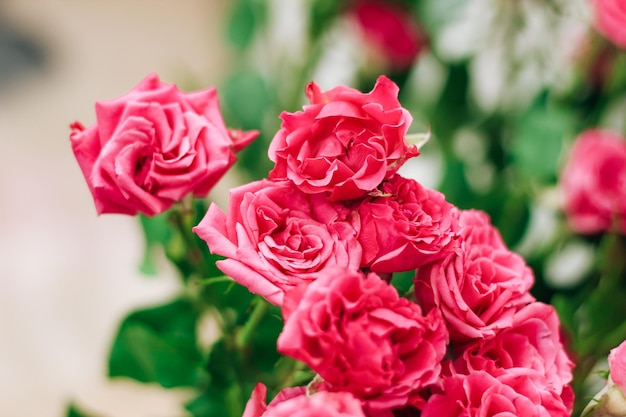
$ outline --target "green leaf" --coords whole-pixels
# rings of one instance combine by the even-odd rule
[[[254,38],[255,33],[264,20],[265,12],[263,7],[264,3],[252,0],[239,0],[232,9],[227,29],[227,38],[234,46],[241,50],[248,48]]]
[[[556,181],[559,159],[565,137],[571,133],[573,125],[573,116],[564,109],[547,105],[545,97],[540,97],[540,99],[524,113],[520,117],[514,125],[510,151],[512,159],[520,173],[531,179],[542,183]]]
[[[184,406],[194,417],[204,417],[227,416],[229,415],[228,409],[225,400],[226,393],[224,389],[209,389],[201,395],[195,398]]]
[[[311,2],[311,8],[309,22],[309,35],[312,41],[314,41],[320,37],[327,28],[331,26],[337,16],[344,5],[342,1],[332,0],[317,0]]]
[[[114,342],[109,359],[109,376],[114,377],[129,377],[142,382],[156,382],[167,388],[183,386],[194,386],[206,377],[203,368],[203,359],[196,343],[196,325],[198,316],[188,300],[177,300],[165,305],[134,312],[123,321]]]
[[[156,265],[155,252],[157,248],[162,246],[170,239],[171,233],[171,228],[167,220],[167,213],[163,213],[152,217],[148,217],[142,214],[138,215],[144,235],[145,241],[145,247],[142,262],[141,260],[140,270],[143,274],[150,275],[155,275],[157,271]]]
[[[66,417],[89,417],[91,416],[85,413],[77,407],[74,403],[70,403],[68,407]]]

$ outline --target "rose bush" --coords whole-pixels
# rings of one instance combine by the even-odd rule
[[[337,269],[336,273],[328,273],[306,287],[298,287],[286,295],[283,310],[285,324],[277,343],[279,352],[304,362],[324,380],[319,386],[322,390],[350,392],[365,402],[368,408],[375,410],[404,406],[422,389],[437,381],[448,338],[444,323],[438,310],[433,310],[425,317],[418,305],[399,296],[395,289],[373,273],[366,275],[353,271]]]
[[[407,144],[404,138],[413,119],[408,111],[401,106],[397,98],[399,88],[388,78],[381,76],[371,92],[366,94],[344,86],[339,86],[325,92],[315,83],[307,85],[306,94],[310,102],[301,112],[291,113],[283,112],[281,116],[283,123],[269,146],[269,157],[276,164],[269,174],[270,179],[289,179],[306,193],[328,193],[333,200],[348,200],[362,197],[379,186],[382,181],[392,176],[406,160],[419,154],[416,146]]]
[[[451,338],[456,341],[492,337],[499,330],[511,326],[516,312],[535,299],[528,293],[534,281],[533,273],[521,257],[507,249],[498,231],[491,225],[488,217],[485,213],[473,210],[462,211],[459,217],[459,226],[461,230],[460,244],[448,257],[420,268],[415,278],[416,298],[428,312],[432,308],[440,309],[447,323]]]
[[[228,214],[224,213],[215,203],[211,205],[203,220],[193,229],[208,245],[212,252],[228,258],[217,262],[217,266],[225,273],[254,293],[259,294],[275,305],[281,305],[286,290],[305,281],[312,281],[338,266],[358,271],[361,261],[361,247],[356,238],[357,232],[348,220],[345,207],[330,202],[322,195],[309,195],[301,192],[291,182],[262,180],[233,189],[230,194]]]
[[[566,164],[561,174],[560,183],[564,196],[564,209],[569,225],[574,231],[584,234],[594,233],[611,230],[613,228],[626,234],[626,174],[626,139],[611,131],[592,129],[584,132],[577,138],[571,150]]]
[[[620,47],[626,49],[626,3],[622,0],[590,0],[594,10],[594,25],[597,30],[608,39]]]
[[[350,394],[343,392],[334,393],[328,392],[320,392],[307,396],[304,387],[296,388],[287,388],[282,391],[267,405],[265,404],[266,388],[263,384],[257,384],[252,393],[251,397],[246,406],[243,417],[361,417],[365,417],[359,400]]]
[[[443,258],[454,249],[459,236],[458,219],[458,210],[451,204],[447,202],[441,193],[425,188],[415,180],[408,179],[395,175],[380,187],[382,196],[368,198],[358,206],[360,225],[359,240],[363,248],[363,258],[362,267],[369,267],[373,272],[388,273],[413,270],[438,259]]]
[[[162,212],[189,193],[203,198],[236,160],[235,152],[243,148],[257,136],[257,132],[243,132],[226,129],[220,112],[216,90],[212,88],[191,93],[180,92],[175,85],[162,83],[155,74],[151,74],[125,95],[115,100],[96,102],[96,123],[87,129],[77,122],[72,125],[71,142],[73,151],[93,196],[98,214],[113,213],[154,215]]]

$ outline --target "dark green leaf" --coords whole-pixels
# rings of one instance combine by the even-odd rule
[[[114,377],[125,376],[144,382],[157,382],[166,388],[181,386],[193,386],[205,377],[203,370],[203,360],[196,343],[196,331],[197,313],[187,300],[178,300],[165,305],[135,312],[126,318],[121,325],[112,348],[109,361],[109,376]]]
[[[94,417],[93,415],[89,415],[85,413],[81,410],[73,403],[69,404],[67,412],[66,417]]]

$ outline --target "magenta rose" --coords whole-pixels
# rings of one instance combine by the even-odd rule
[[[408,111],[401,106],[397,98],[399,88],[388,78],[381,76],[370,93],[365,94],[341,85],[323,93],[317,84],[311,83],[307,86],[306,93],[311,103],[300,112],[282,114],[282,125],[270,144],[269,155],[275,166],[269,175],[271,179],[289,179],[306,193],[327,192],[333,200],[347,200],[361,197],[378,187],[383,180],[392,176],[406,160],[419,154],[417,147],[406,144],[405,137],[412,119]]]
[[[212,203],[204,218],[193,230],[207,243],[211,252],[228,258],[217,262],[217,266],[225,273],[254,293],[259,294],[275,305],[281,305],[286,290],[303,282],[313,281],[338,266],[358,271],[361,261],[361,247],[357,240],[357,232],[349,222],[342,220],[348,216],[348,211],[343,205],[330,203],[324,195],[311,195],[303,193],[288,181],[277,182],[264,180],[250,183],[231,190],[228,215]]]
[[[494,337],[486,340],[479,339],[463,347],[463,351],[455,362],[455,370],[461,373],[471,373],[476,371],[483,370],[496,377],[514,372],[519,375],[526,375],[538,385],[554,391],[560,395],[565,386],[572,380],[572,372],[573,364],[565,351],[560,339],[559,319],[553,307],[539,302],[534,302],[523,308],[514,315],[512,325],[496,333]]]
[[[424,47],[427,41],[416,20],[411,17],[411,10],[402,6],[399,2],[375,0],[359,0],[353,6],[351,11],[363,35],[365,41],[375,49],[392,70],[401,71],[409,69]]]
[[[362,409],[361,402],[352,395],[344,392],[318,392],[312,395],[308,396],[304,387],[288,388],[282,390],[267,406],[265,403],[266,387],[259,383],[254,389],[244,411],[243,417],[365,417]]]
[[[440,309],[447,323],[451,339],[455,341],[493,337],[497,331],[512,326],[515,313],[534,299],[529,292],[534,280],[533,273],[520,256],[508,250],[497,230],[490,223],[489,217],[481,211],[468,210],[460,212],[459,221],[461,232],[460,244],[450,255],[443,259],[424,266],[418,270],[415,280],[416,299],[428,311],[433,308]]]
[[[256,132],[229,131],[224,124],[219,108],[216,90],[212,88],[191,93],[183,93],[174,86],[160,82],[156,74],[151,74],[124,96],[113,100],[96,102],[97,123],[86,129],[79,123],[72,124],[71,142],[73,151],[93,196],[98,214],[113,213],[154,215],[162,212],[189,193],[204,197],[235,161],[235,152],[243,148],[257,136]]]
[[[422,187],[417,181],[394,175],[391,179],[383,183],[380,196],[365,199],[358,207],[360,222],[359,240],[363,248],[363,260],[362,267],[369,267],[373,272],[388,273],[413,270],[448,255],[455,247],[459,238],[458,211],[453,205],[445,201],[445,197],[439,192]]]
[[[366,275],[360,272],[338,269],[319,278],[307,287],[299,287],[287,294],[283,306],[285,324],[277,343],[279,352],[304,362],[324,380],[319,385],[321,390],[350,392],[365,402],[368,409],[381,410],[404,406],[420,390],[438,380],[441,361],[445,354],[448,337],[445,325],[438,310],[434,310],[425,317],[418,305],[398,296],[396,290],[386,282],[373,273]]]
[[[455,417],[459,416],[470,417],[516,417],[520,416],[529,417],[569,417],[571,413],[572,402],[573,398],[570,389],[561,396],[554,392],[535,385],[529,377],[512,374],[497,378],[484,371],[476,371],[466,375],[454,375],[444,378],[442,388],[428,399],[422,411],[421,417]]]
[[[619,47],[626,49],[626,2],[622,0],[589,0],[593,6],[595,14],[594,26],[603,35]]]
[[[577,138],[571,150],[566,164],[561,174],[560,183],[564,196],[564,209],[570,227],[576,232],[586,234],[607,231],[613,228],[626,234],[626,139],[613,132],[601,130],[587,130]]]

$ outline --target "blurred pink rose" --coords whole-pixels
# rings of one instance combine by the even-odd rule
[[[425,264],[444,257],[453,250],[459,237],[458,222],[458,210],[451,204],[445,201],[443,194],[423,187],[416,181],[396,175],[381,186],[382,196],[369,198],[362,202],[358,207],[360,222],[359,240],[363,248],[363,260],[362,267],[369,267],[373,272],[388,273],[413,270]]]
[[[590,0],[594,8],[595,16],[594,24],[597,30],[601,33],[608,39],[620,47],[626,49],[626,1],[622,0]]]
[[[417,147],[408,145],[404,138],[413,119],[406,109],[402,108],[397,98],[399,88],[388,78],[380,76],[372,92],[366,94],[341,85],[323,93],[315,83],[308,84],[306,92],[311,104],[304,107],[304,112],[284,113],[280,116],[284,122],[269,146],[269,157],[276,165],[269,174],[270,179],[289,179],[306,193],[327,192],[333,200],[347,200],[362,197],[379,186],[383,180],[392,176],[406,160],[419,154]]]
[[[423,33],[420,29],[415,18],[411,16],[411,10],[394,1],[366,0],[356,1],[352,7],[351,12],[356,20],[367,43],[372,46],[381,55],[392,70],[407,70],[417,58],[427,42]]]
[[[530,417],[569,417],[571,413],[573,398],[569,389],[561,396],[552,390],[548,390],[536,385],[529,377],[512,374],[497,378],[483,371],[476,371],[466,375],[454,375],[444,378],[442,388],[429,398],[422,412],[421,417],[483,417],[500,416],[515,417],[519,416]]]
[[[307,397],[304,387],[292,388],[287,388],[282,391],[267,405],[265,403],[266,387],[259,383],[254,389],[244,411],[243,417],[365,417],[361,406],[361,402],[349,393],[341,392],[319,392]]]
[[[461,242],[454,252],[444,259],[424,266],[418,270],[415,280],[416,299],[428,311],[433,308],[440,309],[447,323],[451,339],[455,341],[492,337],[501,329],[511,327],[515,313],[534,299],[529,292],[534,280],[532,272],[521,257],[507,249],[498,232],[490,223],[489,217],[483,212],[470,210],[461,212],[459,219],[461,234]]]
[[[613,227],[626,234],[626,139],[613,132],[600,130],[587,130],[580,135],[575,142],[570,152],[568,160],[562,172],[560,180],[565,199],[564,208],[570,227],[576,232],[585,234],[607,231]]]
[[[231,189],[228,214],[224,213],[217,205],[212,204],[204,218],[193,230],[207,243],[211,252],[228,258],[217,262],[217,266],[225,273],[254,293],[259,294],[273,304],[282,305],[284,291],[305,281],[312,281],[338,266],[358,271],[361,261],[361,247],[357,240],[357,232],[351,224],[341,219],[349,215],[343,205],[330,203],[324,195],[311,195],[303,193],[288,181],[276,181],[262,180]]]
[[[133,89],[120,98],[96,103],[97,123],[87,129],[77,122],[72,125],[71,143],[74,153],[93,196],[98,214],[113,213],[154,215],[164,211],[188,193],[204,197],[235,161],[235,151],[242,149],[257,136],[256,132],[229,131],[224,124],[219,108],[216,90],[212,88],[191,93],[183,93],[174,86],[160,82],[156,74],[150,74]]]
[[[560,339],[559,319],[553,307],[539,302],[534,302],[523,308],[515,314],[511,327],[503,329],[492,338],[485,340],[477,340],[464,347],[455,363],[456,372],[467,373],[483,370],[496,377],[513,372],[519,375],[525,375],[532,379],[537,385],[546,387],[560,394],[565,386],[572,380],[572,372],[573,364],[566,353]]]
[[[626,340],[617,347],[611,350],[608,358],[610,373],[610,377],[613,382],[622,392],[626,397]]]
[[[320,386],[322,390],[350,392],[365,402],[368,408],[376,410],[400,407],[408,403],[410,397],[423,388],[438,380],[441,361],[445,355],[448,335],[438,309],[423,317],[419,306],[404,298],[399,297],[395,289],[373,273],[366,276],[359,272],[338,270],[317,279],[306,288],[297,288],[286,295],[283,310],[285,325],[277,343],[279,352],[305,362],[325,380]]]

